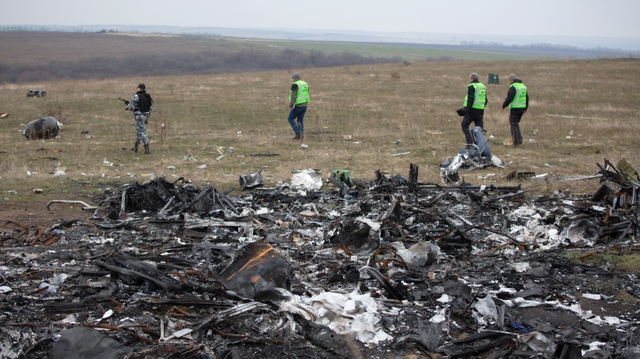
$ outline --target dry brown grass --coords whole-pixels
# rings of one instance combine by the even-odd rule
[[[0,31],[0,42],[5,50],[0,52],[0,62],[11,64],[16,63],[27,65],[45,65],[52,61],[75,61],[85,58],[103,57],[116,58],[130,55],[153,54],[168,54],[191,53],[210,50],[213,44],[217,46],[238,46],[232,41],[221,41],[217,38],[196,36],[140,34],[130,33],[72,33],[50,32],[6,32]]]
[[[352,177],[372,179],[376,170],[407,175],[410,162],[420,165],[419,181],[439,183],[438,165],[465,145],[455,109],[461,106],[470,72],[478,72],[485,80],[488,73],[499,73],[503,79],[513,71],[528,85],[532,105],[520,124],[526,141],[519,149],[500,144],[509,137],[508,110],[500,111],[509,84],[489,85],[485,125],[490,135],[493,153],[510,164],[504,169],[490,168],[479,171],[462,171],[461,175],[472,184],[515,185],[504,179],[507,173],[519,169],[552,176],[592,175],[604,158],[616,161],[624,157],[633,167],[640,168],[638,152],[639,108],[636,97],[640,90],[640,61],[629,59],[603,59],[599,60],[489,61],[412,62],[411,67],[400,64],[299,70],[310,86],[312,99],[305,121],[307,150],[291,139],[292,132],[286,120],[288,112],[286,102],[291,72],[285,71],[224,75],[48,82],[1,86],[0,112],[10,112],[10,117],[0,120],[0,186],[4,191],[16,190],[20,195],[1,194],[14,202],[32,199],[31,188],[45,188],[45,194],[58,197],[78,191],[96,193],[109,186],[164,175],[169,179],[182,176],[198,185],[213,185],[222,190],[238,185],[238,176],[263,168],[266,185],[290,181],[292,169],[318,168],[327,173],[332,169],[350,169]],[[116,98],[132,96],[138,82],[144,82],[157,103],[148,125],[152,154],[147,156],[129,151],[134,139],[133,117]],[[44,141],[27,141],[19,132],[27,122],[52,110],[59,111],[64,126],[59,139]],[[574,192],[594,193],[599,183],[592,181],[523,182],[523,186],[537,194],[559,189],[570,189]],[[25,98],[28,88],[45,89],[49,95],[44,98]],[[219,146],[225,151],[233,146],[233,155],[217,161]],[[52,173],[62,167],[67,175],[53,178]],[[182,161],[190,152],[197,161]],[[496,175],[485,180],[477,178],[491,173]],[[352,141],[344,141],[344,135],[352,135]],[[273,157],[256,155],[278,153]]]

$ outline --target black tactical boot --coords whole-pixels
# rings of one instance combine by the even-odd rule
[[[298,133],[296,134],[295,135],[292,139],[295,140],[300,139],[300,136],[302,136]]]
[[[144,147],[145,149],[144,154],[150,154],[149,145],[150,144],[145,144]]]
[[[138,151],[138,149],[140,141],[136,141],[134,145],[131,149],[133,152],[137,153]]]

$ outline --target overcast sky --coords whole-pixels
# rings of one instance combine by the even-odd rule
[[[640,38],[640,0],[541,0],[525,1],[503,0],[271,0],[160,0],[0,0],[0,25],[168,25],[186,27],[210,27],[339,30],[357,30],[379,32],[404,32],[493,35],[572,36]]]

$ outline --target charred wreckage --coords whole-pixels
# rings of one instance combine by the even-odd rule
[[[212,187],[199,188],[181,179],[172,183],[160,178],[106,193],[97,207],[90,220],[60,223],[47,231],[7,221],[0,228],[0,358],[426,358],[636,358],[640,356],[640,312],[634,299],[640,296],[640,285],[636,273],[614,273],[605,265],[581,265],[559,253],[567,249],[634,248],[638,237],[638,174],[629,167],[606,162],[598,171],[602,186],[591,196],[574,198],[562,192],[547,196],[532,196],[520,187],[418,184],[417,167],[412,165],[407,178],[376,173],[376,179],[367,181],[334,176],[328,190],[286,183],[263,189],[259,173],[239,178],[245,192],[233,197]]]

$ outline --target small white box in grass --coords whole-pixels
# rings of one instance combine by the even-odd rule
[[[352,255],[350,259],[352,262],[357,262],[358,260],[358,256],[354,255]]]

